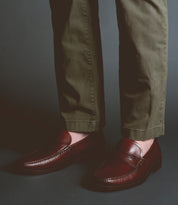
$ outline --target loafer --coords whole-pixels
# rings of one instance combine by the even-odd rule
[[[103,132],[100,130],[91,133],[87,136],[81,140],[71,145],[71,136],[66,129],[62,129],[59,134],[55,141],[50,145],[44,148],[32,151],[31,153],[26,154],[13,162],[10,166],[12,171],[18,174],[42,174],[51,172],[56,171],[69,165],[72,163],[79,162],[89,159],[90,157],[94,159],[100,159],[105,152],[105,141]]]
[[[129,138],[123,138],[118,142],[113,150],[99,165],[95,170],[91,178],[92,178],[92,189],[95,189],[97,191],[114,191],[126,189],[131,187],[136,186],[144,182],[152,172],[154,172],[161,168],[161,160],[162,158],[160,146],[157,138],[155,138],[153,144],[144,156],[143,158],[141,155],[141,147],[133,140]]]

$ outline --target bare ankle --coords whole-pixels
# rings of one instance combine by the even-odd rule
[[[81,140],[87,136],[89,135],[89,133],[83,132],[78,132],[68,131],[71,136],[72,140],[71,144],[72,142],[72,144]]]
[[[154,138],[149,139],[144,141],[136,141],[140,146],[142,150],[142,156],[143,156],[147,153],[154,141]]]

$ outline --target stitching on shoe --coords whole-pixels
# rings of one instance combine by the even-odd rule
[[[80,141],[77,142],[71,145],[66,145],[65,148],[64,146],[62,150],[60,150],[53,154],[49,156],[42,158],[39,160],[34,160],[26,163],[31,164],[37,162],[41,162],[42,160],[46,160],[52,157],[59,156],[61,156],[61,154],[66,153],[66,152],[71,150],[78,144],[86,143],[86,142],[91,140],[91,138],[94,138],[95,133],[91,132],[93,133],[90,134],[85,138]],[[90,137],[88,136],[91,135]]]
[[[70,150],[70,146],[65,145],[67,146],[62,149],[63,150],[58,151],[55,153],[49,156],[42,158],[39,160],[34,160],[26,163],[28,163],[29,164],[42,161],[42,160],[46,160],[52,157],[59,155],[59,156],[69,150]],[[67,149],[64,148],[68,147],[67,148]]]
[[[103,179],[103,181],[108,182],[109,180],[118,179],[119,179],[126,176],[131,174],[137,171],[139,169],[135,168],[136,169],[132,170],[129,172],[125,174],[118,177],[111,177]]]

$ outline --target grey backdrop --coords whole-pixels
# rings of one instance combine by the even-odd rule
[[[53,137],[57,134],[59,110],[54,65],[53,36],[51,21],[51,13],[48,0],[18,0],[14,1],[6,0],[1,0],[0,5],[0,112],[1,125],[0,134],[0,164],[2,165],[18,157],[19,155],[32,149],[36,143],[46,143],[49,138]],[[126,191],[106,194],[90,192],[80,186],[80,181],[87,168],[82,165],[74,165],[69,167],[64,170],[44,176],[32,177],[17,176],[4,172],[0,172],[0,204],[45,204],[90,204],[95,202],[105,204],[111,203],[116,204],[122,203],[129,204],[138,204],[139,200],[146,200],[145,204],[177,204],[178,198],[176,189],[178,188],[178,168],[176,155],[178,154],[177,148],[178,144],[177,136],[178,104],[178,53],[178,28],[177,24],[178,18],[177,14],[178,6],[178,0],[172,0],[168,2],[169,22],[169,54],[166,115],[166,135],[160,138],[163,154],[163,168],[151,178],[142,186]],[[115,0],[100,0],[100,20],[102,39],[104,71],[106,114],[106,124],[104,131],[107,142],[111,144],[115,143],[120,137],[120,121],[118,75],[118,30],[116,18]]]

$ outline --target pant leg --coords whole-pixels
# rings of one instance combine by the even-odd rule
[[[70,131],[89,132],[97,130],[105,125],[105,109],[104,94],[103,71],[103,66],[101,45],[99,21],[98,10],[98,0],[50,0],[52,22],[54,38],[55,64],[56,76],[59,100],[61,122],[66,129]]]
[[[123,136],[136,140],[144,140],[156,137],[165,134],[165,112],[166,94],[168,54],[168,25],[167,4],[167,0],[115,0],[116,4],[119,32],[119,76],[120,98],[121,126],[121,131]]]

